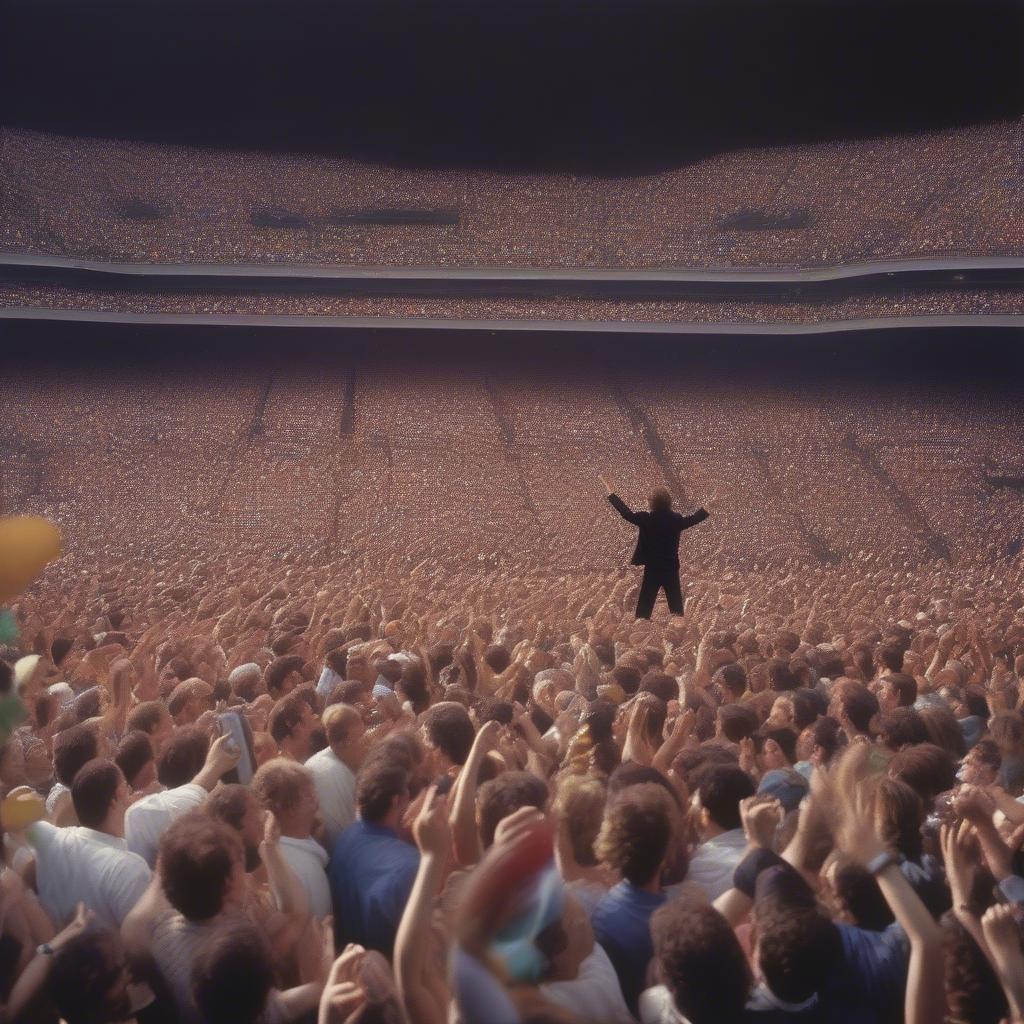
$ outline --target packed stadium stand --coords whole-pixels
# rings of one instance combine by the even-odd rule
[[[892,258],[1019,255],[1024,247],[1024,121],[1001,121],[940,130],[798,145],[745,147],[689,160],[669,170],[626,177],[428,167],[414,169],[329,155],[289,154],[94,139],[12,129],[0,131],[0,249],[123,261],[533,267],[605,267],[812,266]],[[429,214],[451,213],[447,223],[429,223]]]

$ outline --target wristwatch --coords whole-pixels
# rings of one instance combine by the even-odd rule
[[[900,855],[889,851],[885,851],[874,858],[865,866],[867,871],[874,876],[891,866],[898,866],[902,863],[903,859]]]
[[[56,953],[51,945],[47,943],[42,943],[37,947],[36,952],[37,955],[46,956],[52,956]]]

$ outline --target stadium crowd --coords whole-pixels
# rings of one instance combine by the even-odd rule
[[[1024,614],[1018,491],[988,487],[985,467],[1021,477],[1015,391],[955,382],[744,378],[737,369],[590,373],[575,364],[457,369],[427,350],[328,357],[135,365],[126,351],[93,372],[13,365],[0,387],[3,509],[46,514],[64,527],[68,551],[10,606],[19,636],[0,649],[0,688],[18,692],[27,714],[0,748],[0,993],[7,1020],[75,1024],[166,1021],[629,1022],[1024,1022],[1020,925],[1024,830]],[[637,506],[650,483],[677,474],[676,504],[687,512],[719,491],[710,518],[683,538],[684,618],[633,619],[637,579],[624,563],[631,532],[601,499],[600,472]]]
[[[512,174],[486,169],[389,166],[329,155],[272,154],[63,136],[9,128],[0,131],[0,249],[130,261],[406,265],[582,266],[642,266],[817,265],[850,261],[952,255],[1018,255],[1022,249],[1021,182],[1024,175],[1021,123],[1006,121],[922,133],[727,151],[662,170],[612,178],[542,170]],[[360,223],[361,216],[376,211],[457,214],[458,223]]]
[[[85,288],[0,282],[0,308],[26,307],[142,314],[235,314],[253,316],[291,315],[488,320],[522,320],[678,323],[809,324],[878,318],[955,315],[1020,316],[1024,311],[1022,292],[1006,288],[967,290],[921,290],[912,287],[875,294],[852,295],[842,299],[746,300],[723,298],[636,300],[598,299],[568,295],[549,298],[524,298],[489,296],[397,297],[327,295],[314,292],[290,294],[252,294],[241,291],[168,292]]]
[[[1020,710],[1024,644],[1020,562],[919,566],[904,575],[863,562],[785,574],[767,552],[768,571],[693,580],[685,619],[633,620],[634,581],[628,573],[571,577],[466,566],[445,543],[400,555],[348,554],[341,575],[300,544],[246,550],[225,540],[190,543],[188,534],[162,543],[77,546],[12,607],[21,639],[3,652],[3,684],[20,694],[28,715],[0,750],[3,840],[2,988],[8,1021],[205,1021],[618,1022],[1024,1021],[1020,908],[1024,895],[1024,719]],[[596,488],[585,514],[627,536]],[[728,525],[728,494],[685,542]],[[454,414],[451,430],[482,415],[470,405]]]

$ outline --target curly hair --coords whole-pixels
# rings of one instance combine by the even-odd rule
[[[609,805],[594,849],[601,860],[620,871],[623,877],[634,885],[647,885],[659,870],[676,837],[677,829],[677,812],[668,794],[663,787],[653,783],[645,783],[624,789]]]
[[[606,786],[599,780],[591,777],[569,776],[562,781],[553,805],[556,814],[567,827],[574,858],[579,866],[590,867],[598,864],[594,848],[601,826],[607,799]]]
[[[283,758],[275,758],[261,766],[252,780],[251,787],[253,793],[261,805],[279,817],[284,814],[301,799],[304,787],[313,785],[313,777],[310,770],[301,765]]]
[[[206,921],[216,916],[223,908],[233,872],[242,862],[243,854],[241,838],[226,825],[215,820],[201,809],[186,814],[172,822],[162,836],[159,855],[161,885],[170,904],[190,921]]]
[[[672,995],[675,1006],[693,1024],[729,1024],[740,1019],[752,987],[752,977],[747,959],[734,932],[723,916],[711,906],[675,899],[657,910],[651,920],[651,929],[659,972]]]

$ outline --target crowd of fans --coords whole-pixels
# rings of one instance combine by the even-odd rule
[[[8,1020],[121,1021],[537,1021],[643,1022],[1024,1020],[1019,904],[1024,898],[1024,719],[1019,708],[1024,642],[1019,566],[984,582],[967,570],[928,593],[903,585],[790,577],[760,588],[726,578],[693,587],[686,618],[634,622],[629,576],[578,587],[513,586],[491,573],[394,563],[337,580],[293,551],[275,562],[240,553],[176,561],[156,546],[142,562],[104,562],[104,551],[73,551],[13,606],[21,640],[3,651],[2,683],[20,693],[28,716],[0,750],[4,852],[1,985]]]
[[[563,360],[541,368],[430,366],[430,358],[375,356],[324,358],[316,370],[274,359],[257,360],[242,370],[215,362],[200,374],[172,365],[154,374],[119,357],[117,372],[79,373],[70,381],[59,371],[12,367],[1,385],[4,506],[49,516],[83,543],[159,545],[184,538],[191,550],[211,554],[242,542],[315,552],[343,576],[354,553],[380,552],[414,564],[452,551],[488,569],[500,566],[586,578],[591,586],[620,566],[624,546],[619,523],[594,514],[587,500],[596,473],[607,471],[634,502],[667,471],[685,482],[684,505],[720,488],[727,501],[717,529],[693,537],[689,566],[694,578],[714,579],[721,571],[776,573],[835,560],[830,572],[909,571],[927,593],[930,572],[943,573],[942,544],[957,566],[975,565],[983,580],[1020,537],[1020,491],[987,485],[987,464],[1012,476],[1024,474],[1016,423],[1019,394],[978,385],[881,385],[855,380],[739,380],[727,373],[614,370],[613,381]],[[663,448],[661,461],[623,403],[642,411]],[[887,545],[876,543],[883,522]]]
[[[573,370],[447,373],[425,354],[400,366],[384,355],[295,367],[211,365],[190,379],[171,367],[145,377],[125,365],[91,376],[14,370],[2,384],[5,508],[46,513],[66,526],[67,550],[11,608],[19,638],[0,651],[0,685],[19,693],[27,715],[0,749],[4,870],[0,875],[0,992],[7,1020],[96,1024],[120,1021],[605,1022],[612,1024],[1023,1021],[1024,810],[1024,571],[1003,545],[1019,532],[1019,494],[987,491],[983,467],[1015,468],[1014,394],[903,386],[896,404],[877,383],[740,385],[725,378],[622,375],[613,382]],[[596,484],[602,471],[635,506],[671,460],[685,511],[719,491],[709,519],[684,535],[685,618],[633,619],[637,580],[623,563],[632,538]],[[908,502],[952,548],[939,559],[904,515]],[[837,559],[816,561],[807,539],[818,534]]]
[[[597,299],[568,296],[548,298],[480,297],[402,297],[334,296],[315,292],[287,294],[203,291],[173,293],[154,291],[70,288],[62,285],[0,284],[0,307],[29,307],[123,313],[234,314],[257,316],[281,315],[488,320],[518,320],[689,323],[726,322],[740,324],[809,324],[891,317],[955,315],[1021,316],[1024,310],[1022,293],[1011,289],[933,290],[905,289],[822,300],[812,297],[782,301],[723,298],[636,300]]]
[[[534,172],[513,175],[485,169],[411,168],[367,164],[343,157],[237,152],[52,135],[12,129],[0,130],[0,249],[133,261],[536,266],[632,266],[812,265],[896,257],[1019,255],[1023,242],[1021,223],[1022,140],[1020,123],[999,122],[917,134],[724,152],[663,171],[622,178]],[[366,225],[348,219],[353,211],[456,211],[459,223]],[[753,212],[767,221],[768,230],[737,230],[729,219]],[[287,226],[258,228],[254,222],[276,222]]]

